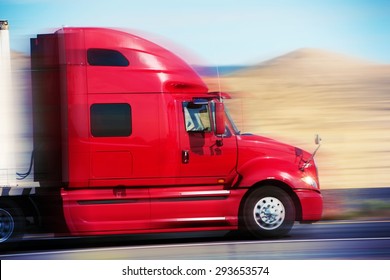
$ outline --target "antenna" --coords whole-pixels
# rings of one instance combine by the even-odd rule
[[[217,64],[216,68],[217,72],[218,85],[218,89],[219,101],[222,102],[221,87],[220,80],[219,67]]]

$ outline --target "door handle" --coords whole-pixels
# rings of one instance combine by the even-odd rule
[[[182,153],[182,163],[187,164],[189,163],[189,151],[187,150],[183,150]]]

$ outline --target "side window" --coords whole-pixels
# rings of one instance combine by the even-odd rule
[[[192,102],[183,102],[183,110],[185,122],[185,127],[187,132],[211,132],[211,125],[209,108],[209,104],[196,104]]]
[[[92,48],[87,50],[87,58],[89,65],[96,66],[114,66],[125,67],[129,65],[129,61],[127,59],[123,54],[116,50],[104,49]]]
[[[124,104],[120,103],[118,104],[93,104],[90,108],[90,112],[91,134],[95,137],[121,137],[130,136],[132,132],[132,123],[131,108],[129,104]]]

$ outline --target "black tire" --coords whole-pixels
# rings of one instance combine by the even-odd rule
[[[289,233],[295,221],[295,207],[289,195],[280,188],[272,186],[264,186],[252,191],[244,203],[242,220],[244,229],[253,236],[257,238],[272,237],[282,237]]]
[[[1,202],[0,205],[0,243],[5,243],[18,238],[24,233],[25,225],[25,220],[24,215],[20,208],[18,208],[16,204],[8,202]]]

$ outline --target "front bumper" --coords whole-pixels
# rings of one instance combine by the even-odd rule
[[[320,220],[322,216],[323,206],[323,198],[320,192],[316,191],[317,190],[301,189],[296,189],[295,192],[299,199],[301,206],[302,214],[301,212],[301,217],[300,221],[303,222],[314,222]]]

